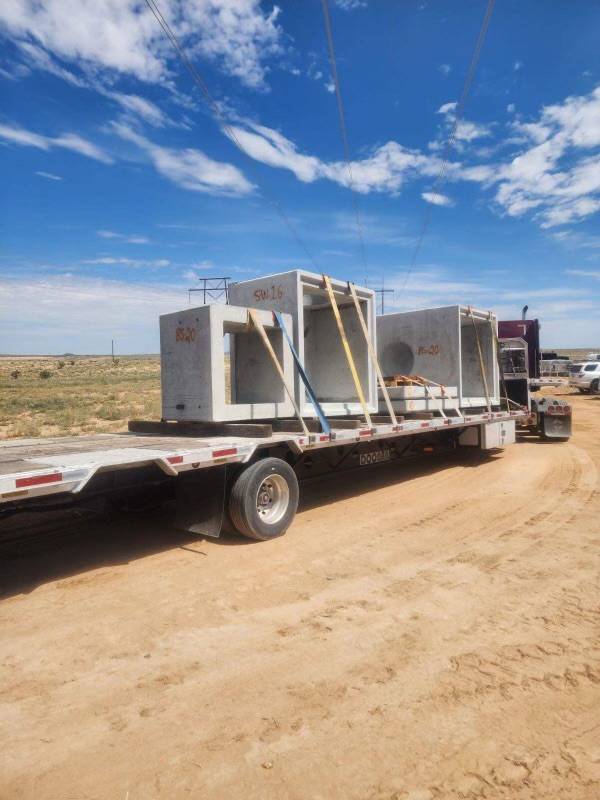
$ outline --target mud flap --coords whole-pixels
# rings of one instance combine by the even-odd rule
[[[572,419],[571,415],[563,415],[541,414],[539,423],[540,433],[546,438],[558,438],[562,439],[569,438],[572,433]]]
[[[196,472],[186,472],[177,476],[176,503],[173,521],[176,528],[203,536],[218,538],[221,532],[225,506],[226,480],[226,465],[206,469]]]

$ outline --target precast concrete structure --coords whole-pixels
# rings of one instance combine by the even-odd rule
[[[377,318],[378,359],[384,376],[401,375],[418,375],[436,383],[456,388],[459,408],[485,407],[486,399],[477,345],[479,341],[491,405],[500,405],[499,374],[494,335],[497,330],[497,318],[490,312],[471,310],[464,306],[455,305],[444,307],[383,315]]]
[[[279,375],[260,336],[248,323],[248,308],[228,305],[209,305],[160,316],[162,401],[162,419],[170,421],[238,421],[294,417],[294,409]],[[294,385],[294,367],[291,351],[284,341],[282,332],[268,311],[259,311],[258,314],[290,387]],[[231,374],[230,385],[226,380],[226,342],[229,338]],[[293,330],[293,319],[286,313],[283,320],[289,331]]]
[[[296,270],[232,284],[228,287],[231,302],[262,309],[275,309],[288,313],[293,320],[294,345],[318,400],[327,416],[361,415],[362,410],[337,326],[333,310],[322,276],[300,270]],[[352,298],[346,282],[332,279],[331,283],[369,412],[375,413],[378,407],[376,373]],[[375,296],[372,290],[356,286],[356,291],[364,318],[373,341],[376,346],[375,309]],[[314,417],[316,412],[306,393],[300,377],[296,374],[295,383],[296,400],[303,416]]]

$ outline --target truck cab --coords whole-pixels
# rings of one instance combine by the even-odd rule
[[[540,351],[539,334],[540,326],[538,320],[515,320],[511,321],[499,321],[499,358],[507,401],[513,407],[526,408],[529,413],[525,426],[546,441],[567,441],[571,435],[571,406],[567,401],[545,396],[533,396],[532,392],[536,392],[549,386],[562,385],[562,381],[553,382],[540,376]]]

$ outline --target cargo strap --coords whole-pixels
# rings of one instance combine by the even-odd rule
[[[352,296],[354,303],[361,325],[377,375],[380,387],[386,403],[393,424],[397,425],[397,419],[389,396],[376,354],[362,311],[359,300],[357,296],[354,284],[348,281],[348,287]]]
[[[352,375],[356,390],[363,410],[363,414],[370,428],[372,425],[371,420],[360,382],[359,378],[346,335],[329,276],[323,274],[323,280],[328,293],[346,356]]]
[[[293,388],[289,387],[282,368],[279,362],[263,325],[255,309],[249,308],[248,311],[249,319],[259,334],[265,347],[271,358],[276,369],[280,376],[286,391],[292,403],[298,418],[302,426],[305,435],[309,436],[309,431],[299,409],[294,396]]]
[[[494,324],[493,320],[490,317],[490,321],[498,365],[500,383],[503,390],[503,397],[506,401],[507,411],[510,411],[510,402],[508,396],[504,374],[503,370],[500,344]]]
[[[472,307],[468,305],[468,312],[471,317],[474,331],[478,355],[479,364],[481,375],[488,413],[491,413],[491,404],[490,397],[485,370],[480,342]]]
[[[323,432],[329,436],[331,433],[331,429],[327,421],[323,411],[318,401],[290,337],[283,321],[281,312],[273,310],[274,317],[282,331],[291,351],[298,372],[316,412],[318,418]],[[303,420],[302,425],[305,427]]]

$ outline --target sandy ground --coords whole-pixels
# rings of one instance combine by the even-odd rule
[[[286,537],[270,543],[196,541],[169,530],[156,519],[99,526],[12,557],[4,574],[8,591],[1,608],[0,798],[130,800],[194,798],[341,798],[345,800],[430,800],[434,798],[587,799],[600,797],[600,690],[599,579],[600,501],[597,472],[600,454],[600,398],[574,397],[576,426],[572,443],[547,445],[531,438],[490,458],[474,454],[365,471],[305,489],[304,508]]]

